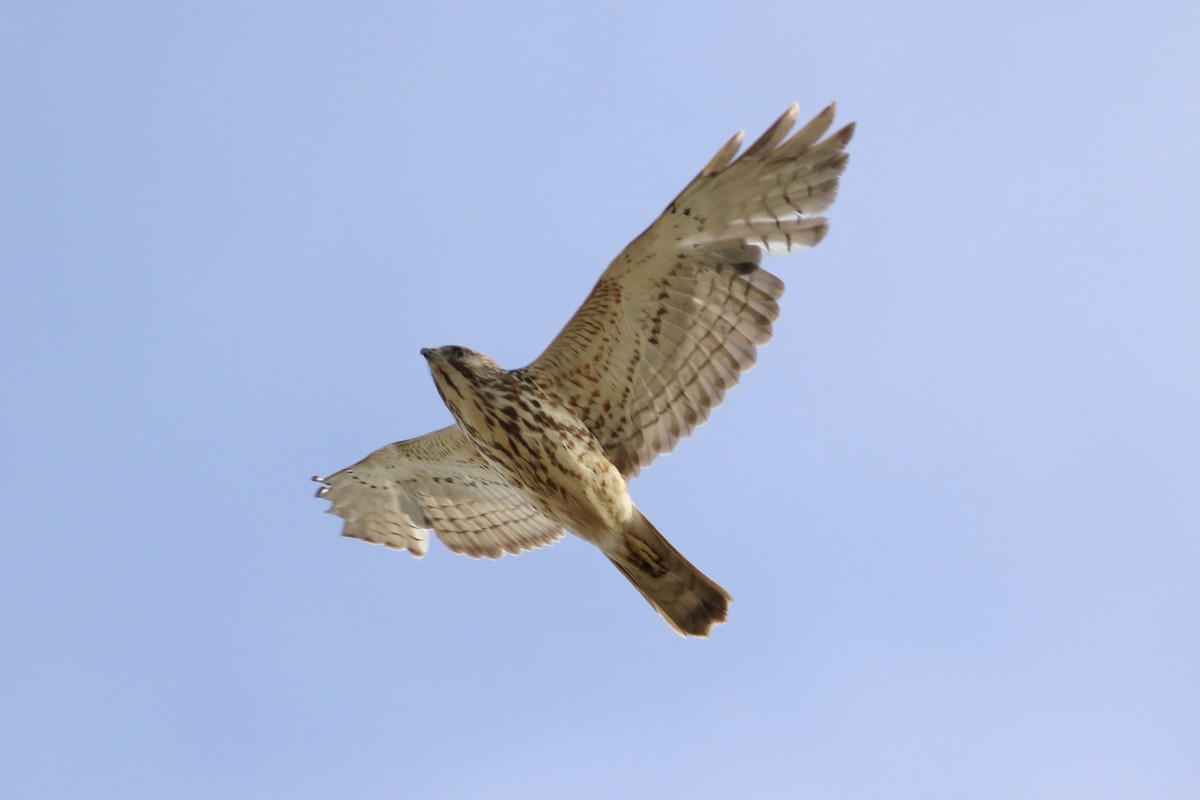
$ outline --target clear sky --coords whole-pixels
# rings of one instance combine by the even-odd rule
[[[5,798],[921,798],[1200,798],[1200,4],[1180,2],[838,3],[69,3],[9,1],[0,15],[0,327],[3,550],[0,565],[0,793]],[[604,267],[739,127],[755,136],[794,100],[810,115],[832,99],[860,126],[828,239],[816,250],[769,264],[789,285],[775,340],[709,423],[631,485],[634,499],[683,552],[735,596],[729,621],[707,642],[677,638],[596,550],[576,539],[517,558],[474,562],[435,544],[424,561],[345,538],[310,483],[380,446],[448,423],[418,349],[450,343],[472,346],[515,368],[534,358],[573,312]]]

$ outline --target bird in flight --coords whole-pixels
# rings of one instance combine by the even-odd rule
[[[329,512],[344,518],[344,535],[424,556],[430,529],[454,552],[491,559],[551,544],[568,531],[597,546],[678,634],[703,637],[726,618],[731,596],[678,552],[630,500],[627,481],[701,423],[756,358],[756,348],[770,340],[785,284],[761,266],[762,256],[808,249],[821,241],[829,225],[820,215],[834,200],[854,128],[853,123],[826,137],[836,112],[832,104],[791,136],[799,111],[795,104],[741,155],[742,132],[729,140],[648,229],[627,246],[606,269],[588,297],[547,349],[528,366],[508,371],[480,352],[454,345],[422,350],[437,390],[456,421],[447,428],[380,448],[356,464],[316,481],[323,484],[316,495],[332,502]]]

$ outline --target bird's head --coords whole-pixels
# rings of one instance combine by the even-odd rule
[[[420,351],[422,355],[428,362],[437,383],[457,384],[464,380],[471,380],[476,383],[507,372],[487,356],[462,346],[449,345],[436,348],[425,348]]]
[[[465,347],[453,345],[448,345],[443,347],[431,348],[423,348],[420,352],[431,365],[441,361],[468,364],[481,360],[490,362],[491,360],[477,352]]]

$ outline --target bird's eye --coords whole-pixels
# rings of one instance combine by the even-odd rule
[[[460,359],[466,357],[466,352],[464,348],[460,347],[454,347],[451,351],[452,357]]]

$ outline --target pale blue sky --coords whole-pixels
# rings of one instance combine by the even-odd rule
[[[1135,3],[439,3],[9,3],[0,15],[0,228],[4,538],[0,577],[0,796],[15,798],[921,798],[1196,798],[1200,792],[1200,7],[1193,1]],[[516,367],[535,356],[581,301],[604,266],[739,127],[755,136],[794,100],[810,115],[832,99],[860,126],[828,239],[815,251],[770,263],[789,285],[776,338],[710,423],[632,485],[635,501],[694,562],[735,595],[729,622],[707,642],[678,639],[594,549],[576,540],[502,562],[471,561],[435,545],[424,562],[344,538],[307,478],[448,422],[418,348],[461,342]]]

